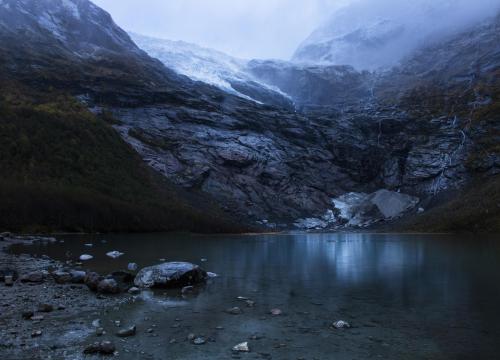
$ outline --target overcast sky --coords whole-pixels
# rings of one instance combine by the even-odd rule
[[[217,49],[241,58],[268,58],[289,59],[300,43],[341,4],[350,0],[91,0],[112,14],[116,22],[124,29],[142,34],[174,40],[182,40]]]

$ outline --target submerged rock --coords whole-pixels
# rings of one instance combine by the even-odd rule
[[[137,287],[150,288],[154,287],[169,288],[183,287],[193,285],[205,281],[207,277],[207,273],[197,265],[185,262],[169,262],[141,269],[135,278],[134,283]]]

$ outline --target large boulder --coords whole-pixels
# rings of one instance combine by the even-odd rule
[[[163,288],[180,288],[196,284],[205,281],[208,276],[206,272],[198,266],[187,262],[169,262],[141,269],[135,278],[134,282],[137,287],[148,288],[156,287]]]

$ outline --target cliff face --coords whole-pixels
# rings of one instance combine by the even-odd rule
[[[260,104],[177,74],[143,52],[115,25],[107,14],[86,0],[52,1],[38,2],[5,0],[0,3],[0,60],[3,78],[18,82],[39,90],[49,88],[71,94],[97,114],[112,114],[116,120],[113,126],[119,133],[151,167],[175,184],[191,192],[208,194],[232,214],[251,221],[266,220],[289,224],[299,218],[320,217],[329,211],[336,215],[333,199],[350,192],[373,193],[380,189],[399,191],[419,197],[425,207],[438,194],[460,188],[478,176],[493,176],[499,169],[498,143],[499,63],[498,18],[480,25],[428,48],[421,49],[409,57],[398,67],[386,72],[359,72],[349,67],[299,66],[295,64],[253,61],[246,68],[263,82],[289,95],[298,107],[296,111],[285,107]],[[46,23],[46,18],[50,18],[55,27]]]

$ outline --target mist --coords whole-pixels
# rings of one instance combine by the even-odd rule
[[[299,44],[320,24],[325,21],[334,10],[347,3],[347,0],[254,0],[250,1],[220,0],[201,1],[197,0],[92,0],[98,5],[110,12],[117,23],[126,30],[145,35],[172,40],[180,40],[219,50],[240,58],[266,58],[289,59]]]
[[[500,6],[500,0],[333,0],[254,0],[250,1],[216,0],[207,1],[189,0],[164,1],[160,0],[92,0],[98,5],[110,12],[117,23],[126,30],[145,35],[172,40],[180,40],[219,50],[236,57],[248,59],[257,58],[272,58],[289,60],[296,51],[299,45],[341,36],[381,20],[388,20],[397,26],[401,26],[401,33],[393,43],[381,50],[384,54],[374,54],[378,57],[402,56],[430,37],[441,36],[466,26],[496,12]],[[350,57],[362,58],[368,56],[360,49],[344,49],[340,47],[339,51],[345,51],[345,56],[339,56],[339,62],[357,62]]]

